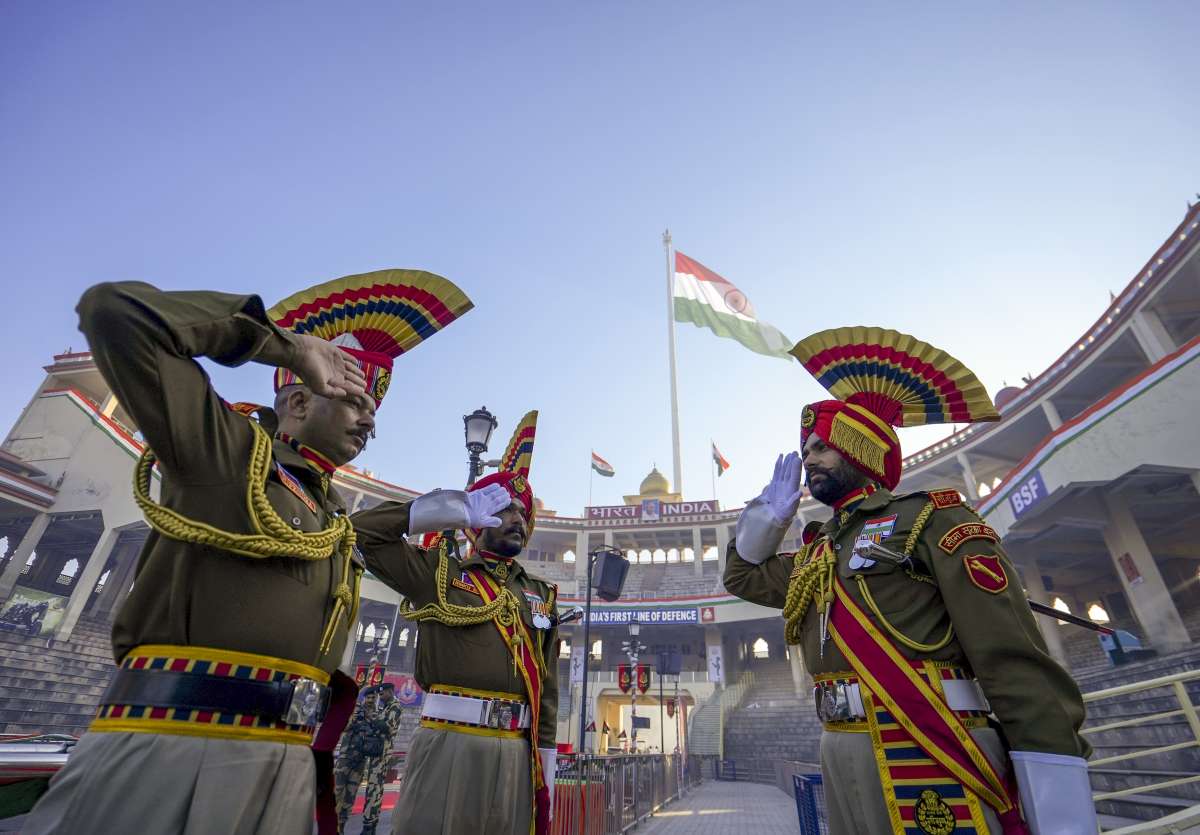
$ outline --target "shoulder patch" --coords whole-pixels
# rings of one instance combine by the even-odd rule
[[[1008,577],[999,556],[993,555],[968,555],[963,558],[964,566],[970,581],[980,589],[993,594],[998,594],[1006,589],[1008,585]]]
[[[937,509],[944,509],[961,505],[962,499],[958,491],[954,489],[942,489],[938,490],[927,491],[927,494]]]
[[[313,513],[317,513],[317,506],[315,502],[307,493],[298,480],[293,476],[280,464],[276,461],[275,468],[282,485],[296,496]]]
[[[995,542],[1000,542],[999,538],[994,529],[982,522],[973,522],[971,523],[960,523],[949,530],[939,541],[939,546],[946,554],[952,554],[965,542],[977,539],[985,539]]]

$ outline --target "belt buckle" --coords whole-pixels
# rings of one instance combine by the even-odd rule
[[[511,703],[506,701],[495,700],[492,715],[492,722],[491,727],[507,730],[512,730],[513,711],[513,707]]]
[[[832,682],[823,682],[814,688],[814,693],[816,697],[818,714],[824,722],[848,721],[852,718],[850,704],[845,685]]]
[[[329,696],[329,689],[312,679],[302,677],[292,681],[292,692],[287,707],[282,716],[282,721],[288,724],[303,726],[311,726],[317,724],[324,715]]]

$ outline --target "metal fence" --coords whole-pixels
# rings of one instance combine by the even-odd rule
[[[1103,769],[1116,763],[1157,757],[1200,747],[1200,716],[1188,693],[1187,683],[1200,680],[1200,669],[1085,693],[1084,702],[1089,707],[1102,700],[1144,693],[1148,698],[1173,697],[1174,708],[1084,728],[1081,733],[1089,735],[1141,726],[1159,726],[1157,731],[1150,731],[1163,744],[1123,745],[1128,751],[1090,760],[1088,766],[1094,769]],[[1187,827],[1200,823],[1200,803],[1165,818],[1132,825],[1111,831],[1123,834],[1182,831]],[[1200,782],[1200,774],[1188,774],[1184,776],[1155,782],[1140,782],[1136,785],[1093,794],[1093,799],[1097,802],[1134,795],[1141,795]],[[1129,782],[1154,773],[1143,763],[1129,773]],[[1184,719],[1187,728],[1170,729],[1162,724]]]
[[[706,757],[653,754],[631,754],[614,756],[560,755],[557,763],[555,787],[555,805],[552,829],[553,835],[618,835],[630,829],[704,779],[704,768],[711,769]]]

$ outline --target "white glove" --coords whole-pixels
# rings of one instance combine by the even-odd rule
[[[739,516],[735,534],[737,553],[747,562],[759,564],[776,553],[796,513],[801,496],[800,481],[801,465],[798,453],[792,452],[778,457],[772,479],[759,496],[748,504]]]
[[[553,820],[555,780],[557,757],[557,749],[551,749],[539,748],[538,753],[542,760],[543,771],[545,782],[549,792],[549,815]]]
[[[507,507],[512,501],[508,491],[499,484],[494,484],[477,491],[437,490],[418,497],[409,505],[409,535],[455,529],[498,527],[502,522],[495,514]]]
[[[1098,825],[1086,763],[1082,757],[1036,752],[1010,751],[1018,786],[1023,814],[1032,835],[1096,835]]]

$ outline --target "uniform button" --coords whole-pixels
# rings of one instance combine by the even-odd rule
[[[299,516],[294,516],[291,521],[294,526],[301,526],[301,520]]]
[[[834,546],[835,551],[840,551],[842,547],[843,546],[839,543]]]

